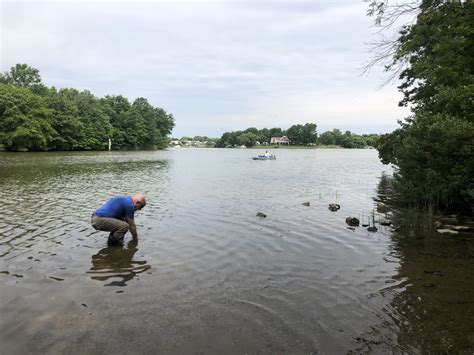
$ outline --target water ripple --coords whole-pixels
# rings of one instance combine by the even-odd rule
[[[184,352],[202,340],[190,340],[183,335],[209,333],[216,339],[227,339],[238,346],[236,352],[346,352],[354,348],[354,339],[385,321],[386,308],[392,296],[390,292],[404,286],[402,281],[386,285],[396,273],[398,257],[390,254],[390,232],[383,230],[371,235],[364,227],[348,230],[344,219],[350,215],[363,219],[374,211],[375,186],[383,168],[373,151],[350,152],[309,150],[279,152],[279,159],[271,162],[254,162],[245,151],[208,149],[159,152],[101,152],[0,155],[0,197],[4,202],[0,212],[0,276],[10,286],[34,290],[32,297],[54,295],[56,301],[37,306],[16,301],[14,288],[8,288],[2,308],[15,307],[23,314],[55,314],[54,302],[69,310],[64,319],[74,318],[86,309],[101,315],[110,330],[118,319],[106,311],[118,306],[125,319],[133,319],[144,310],[142,329],[167,329],[173,336],[182,336],[182,348],[176,344],[168,348],[166,339],[161,339],[161,351]],[[137,244],[127,244],[122,248],[106,247],[107,233],[93,231],[90,225],[90,213],[112,196],[131,194],[141,191],[147,195],[147,207],[135,215],[141,241]],[[38,316],[31,325],[20,320],[17,330],[21,333],[43,334],[40,330],[56,326],[51,319]],[[338,212],[328,211],[328,204],[335,202],[342,206]],[[83,321],[84,333],[96,334],[88,328],[94,323]],[[13,322],[15,318],[11,315],[5,319],[6,324]],[[225,329],[235,329],[232,335],[225,334]],[[119,295],[122,301],[115,300],[110,293]],[[266,218],[257,217],[258,212],[266,214]],[[384,326],[385,331],[391,334],[390,326]]]

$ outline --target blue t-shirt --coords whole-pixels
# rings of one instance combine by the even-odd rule
[[[115,218],[121,220],[130,219],[134,220],[134,211],[135,211],[132,199],[132,197],[128,196],[118,196],[111,199],[98,209],[94,213],[95,216],[100,217]]]

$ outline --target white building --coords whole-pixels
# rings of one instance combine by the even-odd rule
[[[280,137],[271,137],[270,145],[271,144],[285,144],[289,145],[290,141],[287,136],[284,136]]]

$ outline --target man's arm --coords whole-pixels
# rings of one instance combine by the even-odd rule
[[[129,225],[131,234],[132,234],[133,239],[137,241],[138,239],[137,229],[135,224],[134,219],[132,219],[126,218],[126,221]]]

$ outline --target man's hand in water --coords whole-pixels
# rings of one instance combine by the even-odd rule
[[[136,226],[133,219],[126,219],[126,221],[129,225],[129,228],[133,238],[136,241],[138,241],[139,238],[138,237]]]

